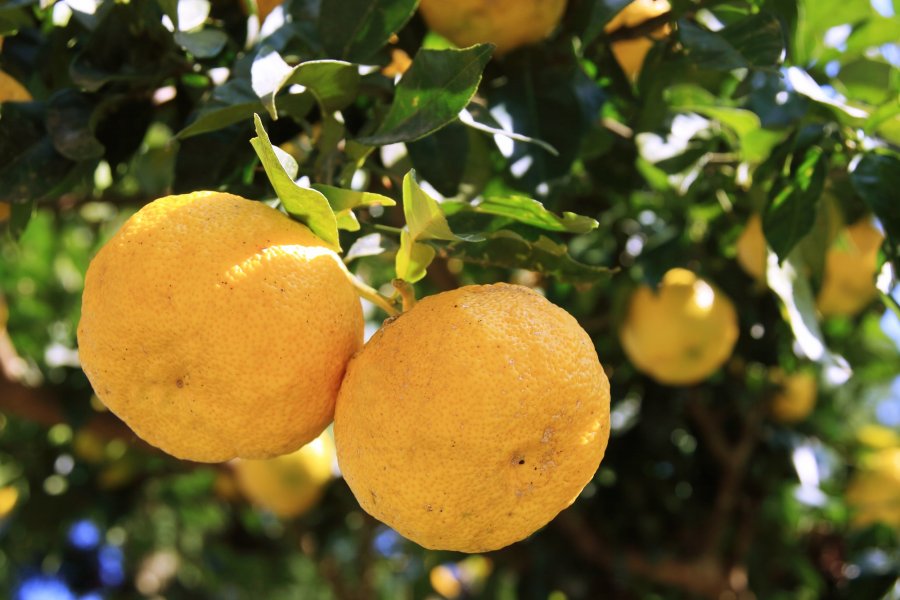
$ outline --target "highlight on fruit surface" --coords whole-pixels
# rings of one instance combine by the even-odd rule
[[[387,322],[350,362],[338,399],[334,427],[338,458],[343,476],[363,509],[401,534],[426,548],[478,552],[501,548],[529,536],[572,503],[592,478],[604,454],[609,434],[609,384],[590,338],[573,317],[531,289],[513,284],[468,286],[424,298],[410,310]]]
[[[714,285],[686,269],[677,268],[666,272],[657,291],[644,284],[635,290],[629,301],[626,317],[619,331],[620,341],[626,354],[635,367],[661,383],[669,385],[690,385],[705,380],[723,365],[731,355],[739,334],[737,314],[730,299]]]
[[[766,280],[767,258],[767,245],[762,226],[762,220],[759,214],[754,213],[747,221],[736,243],[736,259],[741,268],[749,275],[759,281]]]
[[[271,459],[259,460],[237,459],[233,465],[237,486],[243,495],[254,504],[282,518],[292,518],[302,515],[318,503],[328,483],[333,477],[332,465],[335,459],[334,441],[326,430],[318,437],[295,452]]]
[[[817,298],[817,308],[823,316],[854,316],[867,306],[878,294],[875,283],[878,267],[878,253],[885,237],[870,218],[865,218],[849,226],[839,235],[827,252],[822,285]]]
[[[0,102],[28,102],[32,100],[32,96],[28,91],[21,83],[4,71],[0,70]]]
[[[647,33],[637,33],[632,37],[617,40],[611,43],[612,52],[626,76],[631,80],[635,80],[640,72],[646,57],[656,41],[663,39],[671,34],[671,26],[666,23]],[[609,35],[623,29],[633,29],[652,19],[660,16],[670,11],[671,7],[667,0],[635,0],[629,4],[606,24],[604,31]]]
[[[862,527],[876,523],[883,523],[900,529],[900,446],[877,451],[865,457],[849,484],[846,494],[846,500],[852,512],[852,521],[855,526]]]
[[[801,422],[809,416],[815,408],[818,392],[817,378],[814,373],[805,370],[790,374],[786,374],[780,369],[770,369],[770,379],[778,388],[770,400],[769,412],[773,420],[777,422],[788,424]]]
[[[565,11],[567,0],[421,0],[419,11],[429,28],[461,48],[487,42],[495,44],[497,54],[504,54],[517,48],[539,42],[547,37],[555,30]]]
[[[348,359],[362,346],[363,322],[360,300],[339,257],[305,227],[269,206],[224,193],[199,192],[157,199],[134,214],[92,260],[86,276],[78,338],[81,364],[100,400],[146,441],[177,457],[202,462],[225,461],[235,457],[268,458],[291,452],[317,437],[333,418],[334,403]]]

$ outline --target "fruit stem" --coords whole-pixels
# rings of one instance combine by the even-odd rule
[[[400,314],[391,299],[387,298],[355,276],[351,275],[350,280],[360,297],[379,307],[391,317],[396,316]]]
[[[406,281],[400,278],[392,280],[392,284],[400,295],[402,302],[402,308],[403,312],[409,311],[416,303],[415,291],[412,285]]]

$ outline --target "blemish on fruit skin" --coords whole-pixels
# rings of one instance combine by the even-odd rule
[[[178,378],[175,383],[177,388],[182,388],[184,387],[184,383],[182,379]]]

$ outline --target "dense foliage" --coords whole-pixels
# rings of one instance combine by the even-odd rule
[[[846,500],[847,486],[879,448],[900,446],[900,306],[891,295],[900,261],[900,128],[898,24],[889,0],[679,0],[650,23],[606,33],[604,27],[628,0],[570,0],[562,22],[549,40],[495,57],[489,44],[459,50],[426,29],[413,0],[286,0],[260,24],[253,0],[8,0],[0,6],[0,69],[26,86],[34,101],[0,103],[0,200],[13,206],[0,240],[0,296],[8,305],[8,334],[0,327],[0,507],[9,504],[0,524],[0,596],[61,598],[419,598],[434,595],[495,598],[900,598],[899,523],[860,522]],[[607,457],[574,506],[528,540],[484,556],[425,551],[363,514],[343,481],[335,479],[315,509],[296,519],[279,519],[238,496],[228,465],[196,465],[175,460],[143,444],[99,404],[79,366],[75,338],[84,274],[91,256],[132,212],[160,195],[212,188],[279,204],[335,248],[383,306],[400,303],[389,284],[396,276],[414,284],[420,296],[470,283],[514,281],[537,288],[576,317],[591,336],[612,384],[613,426]],[[672,388],[641,374],[625,357],[617,333],[636,285],[655,284],[673,267],[689,268],[717,285],[736,305],[741,333],[730,361],[702,384]],[[840,229],[872,213],[886,236],[878,256],[880,293],[859,314],[824,317],[815,310],[827,255]],[[781,372],[814,371],[819,381],[816,408],[799,423],[782,423],[768,410]],[[771,255],[763,282],[738,268],[736,242],[753,214],[760,214]],[[667,22],[669,34],[656,41],[634,80],[623,72],[610,47],[618,40],[639,37]],[[386,314],[367,303],[367,329],[374,332]]]

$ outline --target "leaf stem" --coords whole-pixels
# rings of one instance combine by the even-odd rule
[[[350,273],[350,280],[357,292],[359,296],[372,303],[380,308],[391,317],[396,316],[400,314],[391,299],[387,298],[355,276]]]
[[[413,308],[416,303],[415,291],[413,285],[402,279],[397,278],[392,281],[392,284],[396,289],[402,300],[402,308],[403,312],[406,312]]]

